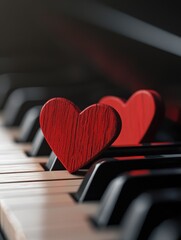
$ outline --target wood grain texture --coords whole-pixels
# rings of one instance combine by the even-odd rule
[[[164,106],[161,99],[160,95],[156,92],[152,90],[141,90],[136,92],[131,96],[127,102],[123,101],[121,98],[113,96],[107,96],[102,98],[99,102],[105,104],[112,106],[119,114],[122,120],[122,128],[121,132],[118,137],[112,145],[113,146],[132,145],[137,144],[143,142],[148,142],[152,141],[153,137],[159,126],[164,116]]]
[[[94,159],[100,154],[108,147],[112,144],[117,137],[120,131],[121,127],[121,121],[119,116],[115,110],[111,107],[103,104],[95,104],[90,106],[81,112],[80,109],[67,99],[61,98],[55,98],[48,101],[43,107],[40,114],[40,125],[44,135],[47,141],[51,148],[67,170],[71,173],[76,171]]]

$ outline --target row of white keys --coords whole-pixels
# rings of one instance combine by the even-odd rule
[[[1,200],[1,226],[5,232],[8,232],[8,239],[12,240],[23,239],[41,240],[44,239],[90,239],[116,239],[117,233],[114,229],[108,229],[103,231],[99,231],[93,226],[89,222],[88,216],[95,213],[97,209],[97,204],[92,204],[76,205],[69,195],[63,193],[58,195],[50,195],[46,198],[39,195],[31,199],[27,197],[19,198],[14,198],[14,201],[7,199]]]
[[[28,157],[26,153],[28,151],[31,149],[31,144],[24,144],[16,143],[14,139],[18,136],[18,128],[5,128],[2,126],[0,126],[0,173],[13,173],[28,172],[45,171],[41,164],[45,164],[48,160],[48,157]]]
[[[67,240],[72,239],[96,239],[106,239],[105,240],[117,238],[117,230],[113,229],[109,229],[102,231],[97,230],[91,223],[88,218],[97,211],[97,203],[91,204],[76,204],[70,194],[72,192],[76,192],[82,181],[82,177],[69,174],[67,171],[46,172],[42,166],[49,159],[45,157],[30,158],[24,152],[28,146],[12,142],[17,133],[16,131],[1,130],[8,141],[4,145],[4,149],[0,155],[0,172],[4,172],[0,176],[0,220],[1,228],[7,237],[8,240],[25,240],[30,239],[34,240],[63,239]],[[7,149],[10,153],[3,153]]]

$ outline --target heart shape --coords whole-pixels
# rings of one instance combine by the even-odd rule
[[[120,118],[118,114],[112,107],[102,104],[95,104],[90,106],[81,112],[80,109],[67,99],[61,98],[53,98],[46,103],[43,107],[40,114],[40,126],[45,137],[47,141],[51,148],[67,170],[71,173],[76,171],[96,158],[100,154],[108,147],[112,144],[119,134],[121,127],[121,122]]]
[[[143,142],[151,141],[161,122],[164,116],[164,108],[163,103],[160,96],[156,91],[150,90],[139,90],[133,94],[127,102],[124,102],[121,98],[113,96],[107,96],[102,98],[99,102],[100,103],[106,104],[113,107],[119,114],[121,118],[122,122],[122,128],[121,133],[112,145],[113,146],[134,145]]]

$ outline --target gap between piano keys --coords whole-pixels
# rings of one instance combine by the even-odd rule
[[[77,191],[78,188],[82,181],[82,177],[77,177],[66,172],[68,171],[44,172],[40,164],[44,164],[49,159],[46,157],[28,157],[24,152],[29,149],[30,146],[26,144],[17,144],[12,140],[18,135],[18,129],[13,130],[13,131],[0,128],[0,134],[2,131],[2,140],[0,138],[0,143],[2,142],[2,151],[5,155],[0,155],[0,162],[1,170],[5,173],[0,175],[0,219],[1,227],[6,234],[9,240],[13,239],[54,239],[53,236],[60,236],[67,239],[94,239],[115,239],[117,235],[117,231],[111,229],[99,232],[87,222],[87,217],[96,211],[96,204],[77,205],[69,193]],[[30,216],[32,221],[27,228],[20,230],[22,225],[26,221],[22,219],[23,215],[28,220]],[[47,218],[50,222],[41,226],[35,220],[35,215],[38,221],[43,221],[42,214],[47,216]],[[7,143],[3,143],[5,138]],[[72,213],[76,217],[72,218]],[[31,172],[34,167],[35,171]],[[7,211],[6,211],[9,207],[11,208]],[[12,206],[10,201],[12,201]]]
[[[0,213],[1,217],[0,219],[1,227],[8,237],[9,240],[26,239],[35,239],[39,240],[44,239],[55,239],[65,233],[65,239],[90,239],[117,239],[117,229],[107,229],[103,231],[97,231],[90,223],[86,223],[88,216],[94,215],[97,210],[97,204],[92,204],[77,205],[69,195],[70,191],[76,191],[81,181],[76,184],[67,188],[63,187],[58,189],[52,185],[51,189],[41,189],[41,188],[34,190],[31,187],[29,191],[22,190],[9,192],[4,190],[1,196],[0,193]],[[53,182],[57,179],[64,181],[63,179],[70,181],[76,177],[69,174],[65,171],[61,171],[61,175],[57,172],[51,173],[42,171],[42,169],[35,172],[24,173],[24,169],[21,173],[12,174],[14,173],[8,173],[8,165],[7,168],[7,173],[0,176],[1,185],[13,183],[11,189],[20,183],[29,182],[33,185],[35,183],[48,180]],[[29,157],[21,153],[27,149],[24,145],[18,145],[18,149],[14,148],[13,140],[17,133],[16,130],[12,134],[7,131],[4,131],[4,135],[7,139],[10,145],[7,145],[7,149],[11,149],[9,147],[12,143],[12,151],[4,154],[3,158],[6,157],[11,161],[14,157],[20,155],[19,159],[27,160]],[[44,220],[47,215],[51,218],[46,220],[46,225],[43,224]],[[32,199],[31,194],[36,194]],[[72,235],[73,229],[76,236]],[[45,162],[48,158],[44,158]],[[67,214],[70,210],[71,214]],[[41,228],[37,228],[38,224]],[[12,163],[11,166],[13,168]]]

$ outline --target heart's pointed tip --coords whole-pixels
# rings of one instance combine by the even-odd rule
[[[80,170],[80,166],[79,168],[68,168],[70,167],[66,168],[66,169],[69,173],[73,175],[78,175],[76,173]]]
[[[72,171],[68,169],[66,169],[69,173],[73,175],[74,171]],[[75,172],[76,172],[76,171],[75,170]]]

